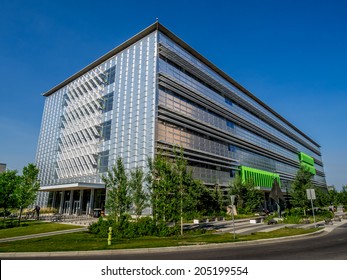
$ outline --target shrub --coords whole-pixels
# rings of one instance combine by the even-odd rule
[[[292,224],[297,224],[301,223],[302,217],[297,215],[287,215],[284,220],[285,223]]]
[[[0,212],[0,217],[4,217],[5,216],[6,217],[10,215],[12,213],[9,211],[7,209],[5,214],[4,211]]]
[[[111,222],[107,220],[104,220],[103,217],[100,217],[98,221],[98,222],[91,224],[88,228],[90,233],[96,234],[100,236],[101,237],[107,237],[108,235],[108,230],[111,225]]]
[[[156,224],[151,217],[147,217],[141,218],[136,221],[131,221],[128,219],[122,219],[117,223],[113,220],[106,220],[100,217],[98,221],[89,226],[89,232],[98,235],[103,238],[108,237],[109,227],[112,227],[112,236],[118,239],[133,238],[147,236],[159,236],[163,237],[175,235],[179,234],[180,230],[179,226],[170,227],[164,223],[160,223]]]

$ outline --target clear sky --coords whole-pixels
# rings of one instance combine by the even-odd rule
[[[36,1],[0,0],[0,9],[0,162],[7,163],[7,168],[20,170],[30,162],[34,162],[44,102],[42,94],[154,22],[158,18],[161,23],[304,132],[322,146],[323,161],[328,183],[339,188],[347,183],[347,151],[346,147],[347,131],[347,28],[347,1],[294,1],[236,1],[232,0],[218,1],[191,1],[187,0],[157,1],[114,1],[110,0],[96,1],[85,0],[81,1]]]

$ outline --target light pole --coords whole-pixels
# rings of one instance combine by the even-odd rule
[[[232,210],[231,208],[232,217],[233,229],[233,233],[234,241],[236,237],[235,236],[235,230],[234,215],[234,207],[235,195],[231,195],[231,197],[230,195],[231,201]]]

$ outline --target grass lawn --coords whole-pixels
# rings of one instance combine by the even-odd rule
[[[162,238],[158,237],[146,237],[127,240],[113,240],[111,246],[107,246],[107,238],[100,238],[93,234],[86,232],[78,232],[69,234],[59,235],[4,243],[0,243],[0,252],[42,252],[65,251],[82,251],[95,250],[118,249],[148,248],[161,247],[195,245],[213,243],[233,242],[233,235],[229,233],[221,234],[208,233],[200,235],[187,235],[183,236]],[[319,229],[308,229],[284,228],[270,232],[236,236],[235,242],[271,238],[295,235],[309,233]]]
[[[78,226],[55,223],[48,222],[34,221],[25,221],[27,222],[22,222],[21,226],[19,227],[0,229],[0,238],[16,237],[19,236],[43,233],[62,230],[77,228],[77,227]]]

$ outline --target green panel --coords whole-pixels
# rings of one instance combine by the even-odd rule
[[[316,173],[316,169],[312,166],[304,162],[301,162],[301,166],[306,167],[309,171],[311,174],[315,175]]]
[[[299,159],[300,161],[312,166],[314,166],[314,159],[308,155],[302,152],[300,152],[299,155]]]
[[[240,170],[241,178],[242,182],[246,182],[247,180],[252,179],[255,186],[265,187],[268,188],[272,188],[272,187],[275,177],[278,181],[280,185],[280,178],[279,174],[257,169],[244,166],[240,166]]]

